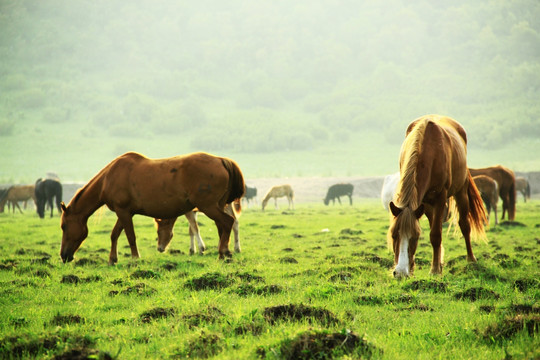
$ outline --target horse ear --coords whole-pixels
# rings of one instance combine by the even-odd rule
[[[394,204],[392,200],[389,205],[390,205],[390,209],[393,215],[396,217],[402,212],[402,209],[401,209]]]
[[[62,212],[67,212],[67,208],[64,202],[61,202],[61,209],[64,211]]]
[[[423,215],[424,211],[424,205],[423,203],[415,210],[414,214],[417,219],[418,219]]]

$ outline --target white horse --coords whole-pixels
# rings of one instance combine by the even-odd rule
[[[381,194],[381,200],[384,208],[389,212],[389,204],[394,198],[400,177],[400,173],[396,171],[396,173],[386,176],[383,183]]]
[[[287,197],[289,205],[289,210],[292,208],[294,211],[294,193],[291,186],[287,184],[275,186],[270,189],[265,196],[262,202],[262,210],[264,211],[266,205],[270,198],[274,198],[275,204],[275,208],[278,209],[277,198],[282,197]]]

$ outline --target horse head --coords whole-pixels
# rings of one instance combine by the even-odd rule
[[[422,203],[414,212],[410,207],[399,208],[392,202],[390,202],[390,209],[394,217],[388,233],[388,243],[392,246],[394,253],[394,259],[395,267],[393,274],[395,278],[407,277],[412,273],[415,263],[414,258],[418,241],[421,231],[418,219],[423,215],[424,207]]]
[[[61,205],[62,210],[61,223],[61,228],[63,232],[61,247],[61,258],[64,263],[72,261],[75,253],[86,238],[88,234],[88,228],[86,223],[86,219],[75,213],[62,202]]]
[[[158,243],[157,248],[159,252],[165,252],[171,241],[173,236],[173,230],[176,218],[171,219],[155,219],[155,223],[157,230],[158,237],[157,240]]]

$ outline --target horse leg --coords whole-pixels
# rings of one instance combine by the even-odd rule
[[[277,197],[274,197],[275,204],[275,208],[277,211],[278,207],[277,202]]]
[[[433,250],[433,255],[430,273],[433,274],[442,274],[444,251],[442,244],[442,226],[446,202],[446,191],[444,191],[433,205],[431,209],[427,210],[426,212],[430,225],[430,240]]]
[[[469,198],[467,192],[467,188],[459,192],[455,195],[455,199],[458,211],[459,217],[458,223],[465,240],[466,247],[467,253],[467,262],[476,262],[476,259],[473,253],[470,239],[471,227],[469,222],[468,215],[470,210],[469,203]]]
[[[341,201],[339,196],[338,195],[337,199],[340,205],[342,205]]]
[[[14,214],[16,212],[15,209],[16,206],[22,215],[23,213],[18,203],[18,201],[14,201],[15,202],[12,202],[13,206],[13,210]]]
[[[241,251],[240,243],[239,238],[239,222],[236,218],[233,224],[233,229],[235,241],[235,252],[240,253]]]
[[[197,222],[197,212],[191,211],[185,214],[185,216],[189,223],[190,245],[190,255],[193,255],[195,252],[195,238],[197,238],[198,250],[199,254],[203,254],[206,249],[206,247],[202,239],[199,228]]]
[[[351,207],[352,205],[352,195],[348,195],[350,202]]]
[[[219,208],[216,203],[215,207],[211,208],[199,209],[203,212],[211,219],[215,222],[218,229],[219,237],[218,251],[219,253],[219,259],[223,259],[226,257],[233,257],[229,249],[229,241],[230,235],[235,219],[234,215],[232,216],[226,213],[223,209]]]
[[[118,262],[117,243],[119,237],[123,229],[123,228],[119,219],[118,218],[115,224],[111,233],[111,248],[109,258],[109,265],[114,265]]]
[[[116,212],[118,218],[123,228],[125,233],[128,240],[129,246],[130,244],[132,258],[140,258],[140,256],[137,248],[136,239],[133,223],[132,216],[129,212],[125,212],[124,210],[117,209]]]
[[[47,199],[47,202],[50,208],[51,212],[50,218],[51,217],[52,219],[53,215],[53,204],[52,197],[51,197]]]

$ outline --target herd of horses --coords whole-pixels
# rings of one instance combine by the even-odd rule
[[[129,152],[114,159],[79,190],[67,205],[62,202],[62,186],[57,179],[38,179],[34,185],[11,187],[0,192],[0,209],[7,203],[20,209],[17,202],[33,199],[40,217],[44,217],[46,204],[53,211],[53,197],[61,215],[62,240],[60,254],[63,262],[72,261],[76,252],[88,235],[87,221],[94,212],[105,204],[118,217],[111,233],[110,266],[118,262],[117,240],[123,230],[126,234],[133,258],[139,258],[132,218],[136,213],[154,218],[158,235],[158,251],[165,252],[172,238],[174,225],[179,216],[184,215],[189,222],[190,254],[195,254],[195,240],[200,254],[206,250],[197,225],[197,213],[202,212],[215,222],[219,235],[218,250],[220,260],[232,256],[228,242],[232,230],[235,235],[235,252],[241,251],[238,233],[238,219],[242,211],[241,199],[256,201],[257,189],[246,186],[242,172],[234,160],[205,153],[197,153],[161,159],[151,159],[137,153]],[[407,128],[399,159],[400,171],[385,178],[381,194],[382,203],[391,215],[387,238],[389,247],[394,253],[394,277],[409,277],[414,271],[416,250],[421,231],[418,220],[424,215],[428,218],[430,231],[429,237],[433,250],[431,273],[441,274],[443,263],[442,226],[449,216],[460,229],[465,241],[468,262],[476,262],[471,243],[471,238],[485,238],[484,226],[489,225],[489,213],[494,210],[497,225],[497,201],[502,200],[502,219],[508,212],[508,220],[513,221],[515,217],[516,191],[523,192],[525,202],[530,196],[530,187],[526,179],[516,178],[512,170],[502,166],[474,169],[467,167],[467,136],[463,127],[454,119],[438,115],[427,115],[413,121]],[[262,211],[273,197],[276,209],[278,197],[287,197],[290,210],[294,210],[294,191],[288,183],[270,188],[262,200]],[[326,205],[347,195],[352,206],[353,185],[340,183],[330,186],[323,201]]]
[[[24,202],[23,208],[26,209],[28,200],[32,200],[36,208],[38,214],[40,218],[44,218],[46,206],[50,208],[51,213],[50,217],[53,217],[53,200],[59,212],[61,212],[62,190],[62,186],[59,180],[55,179],[49,179],[39,178],[34,185],[14,185],[0,191],[0,212],[4,212],[6,204],[8,207],[8,213],[11,208],[15,214],[17,208],[22,213],[19,202]]]

